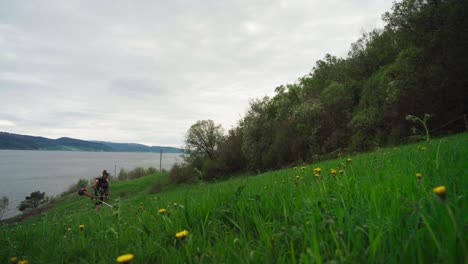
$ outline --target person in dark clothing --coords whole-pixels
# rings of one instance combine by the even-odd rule
[[[109,174],[105,169],[102,173],[101,177],[95,179],[95,182],[92,187],[94,190],[94,199],[98,200],[98,202],[96,202],[97,207],[100,208],[102,207],[102,202],[100,201],[108,200],[109,192],[109,182],[108,180]]]

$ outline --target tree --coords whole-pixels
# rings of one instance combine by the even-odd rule
[[[7,208],[9,204],[9,200],[7,196],[3,196],[1,200],[0,201],[0,218],[1,220],[3,216],[6,211]]]
[[[193,155],[198,156],[207,157],[210,159],[214,159],[215,152],[218,148],[219,144],[223,138],[223,130],[221,125],[217,125],[211,120],[200,120],[190,127],[187,133],[186,138],[186,149],[189,155]]]
[[[43,203],[47,202],[47,198],[45,196],[45,192],[35,191],[30,194],[30,196],[26,196],[24,201],[22,201],[18,207],[17,207],[19,211],[25,211],[39,207],[39,205],[43,204]]]

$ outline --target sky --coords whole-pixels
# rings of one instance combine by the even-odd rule
[[[274,95],[275,87],[294,82],[311,71],[316,62],[328,53],[340,57],[346,57],[351,45],[364,33],[384,26],[380,16],[391,8],[393,1],[385,0],[241,0],[237,1],[209,0],[165,1],[75,0],[1,0],[0,5],[0,131],[53,138],[70,137],[86,140],[139,143],[149,145],[183,147],[186,131],[197,121],[210,119],[227,130],[235,126],[247,111],[251,100]]]

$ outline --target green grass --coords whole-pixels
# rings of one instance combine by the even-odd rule
[[[467,263],[467,231],[468,149],[468,133],[441,139],[435,139],[427,143],[382,149],[378,151],[354,156],[349,164],[345,157],[317,164],[307,164],[305,170],[291,168],[250,177],[242,177],[219,183],[203,183],[169,188],[159,194],[149,194],[148,190],[154,182],[168,176],[159,174],[125,182],[117,182],[111,186],[111,192],[112,202],[116,205],[116,209],[104,208],[96,213],[90,200],[76,195],[67,197],[52,209],[38,216],[16,224],[2,224],[0,234],[0,263],[8,263],[10,257],[15,256],[33,263],[113,263],[116,257],[125,253],[135,253],[134,263],[326,263],[333,261],[351,263]],[[447,187],[447,198],[444,203],[431,190],[440,184]],[[330,168],[341,169],[341,163],[345,164],[343,175],[331,176]],[[175,234],[185,229],[190,232],[186,239],[176,239]],[[318,180],[313,173],[315,166],[323,169]],[[159,208],[167,208],[168,214],[158,215]],[[416,180],[417,171],[423,175],[422,180]],[[86,226],[81,232],[78,227],[82,224]]]

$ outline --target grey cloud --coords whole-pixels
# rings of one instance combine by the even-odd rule
[[[274,1],[157,1],[143,0],[138,2],[121,0],[85,1],[34,0],[24,1],[5,0],[0,11],[0,111],[7,120],[15,121],[14,132],[58,137],[69,136],[86,139],[125,141],[180,146],[187,128],[199,119],[212,119],[229,129],[245,113],[250,99],[272,94],[276,86],[293,82],[310,71],[316,61],[328,53],[345,57],[351,42],[356,40],[363,32],[382,25],[380,21],[381,14],[390,8],[391,2],[386,0]]]

